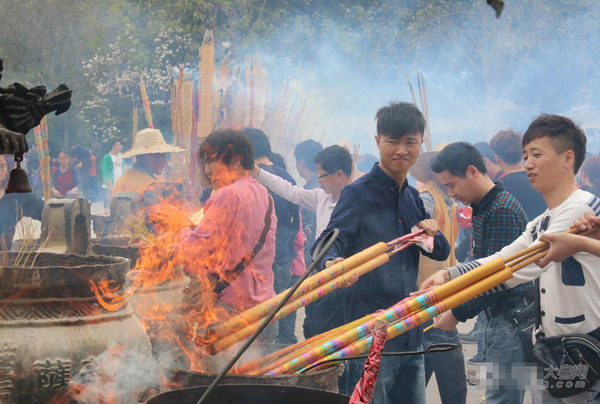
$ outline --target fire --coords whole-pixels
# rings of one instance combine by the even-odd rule
[[[129,302],[142,322],[153,344],[154,350],[177,350],[191,370],[203,371],[205,353],[192,342],[196,336],[203,335],[208,327],[225,320],[255,304],[246,300],[244,296],[233,296],[235,303],[231,305],[231,299],[224,305],[213,291],[219,278],[229,282],[233,281],[231,270],[240,262],[240,257],[249,263],[249,251],[243,251],[243,245],[247,245],[248,234],[244,226],[228,227],[223,224],[231,222],[229,206],[239,205],[240,201],[224,201],[218,206],[207,206],[213,211],[202,219],[202,227],[211,236],[201,237],[193,242],[182,242],[181,234],[189,234],[195,226],[191,219],[201,216],[194,207],[174,198],[168,198],[144,212],[152,232],[145,232],[143,237],[132,236],[132,240],[141,240],[138,259],[133,268],[127,275],[129,286],[126,291],[119,291],[106,281],[89,284],[101,306],[110,311],[118,310]],[[238,169],[231,169],[217,161],[212,177],[218,188],[230,185],[245,172]],[[186,273],[192,279],[185,293]],[[253,274],[254,283],[263,281],[260,276]],[[247,266],[245,270],[252,271],[253,266]]]
[[[120,287],[115,287],[109,286],[115,282],[113,281],[101,280],[97,285],[92,278],[89,280],[91,289],[96,297],[101,306],[110,311],[116,311],[123,307],[126,303],[125,295],[117,293]]]

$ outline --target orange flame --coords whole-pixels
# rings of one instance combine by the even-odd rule
[[[245,296],[235,296],[233,303],[223,304],[213,291],[217,278],[233,281],[231,269],[235,268],[241,259],[248,259],[250,251],[246,251],[249,236],[245,225],[235,222],[233,227],[231,215],[235,208],[252,218],[251,201],[221,200],[219,204],[208,205],[201,223],[210,235],[192,243],[182,242],[181,235],[188,233],[193,226],[190,218],[197,209],[171,197],[146,210],[147,223],[151,225],[153,233],[140,248],[135,266],[127,275],[128,289],[122,292],[112,283],[103,281],[89,283],[101,307],[112,311],[120,309],[128,302],[132,305],[136,314],[143,324],[154,346],[168,345],[170,351],[179,351],[179,355],[188,363],[191,370],[199,371],[205,369],[205,352],[192,342],[197,335],[204,335],[205,329],[253,306],[244,300]],[[228,185],[249,172],[238,168],[231,169],[217,160],[211,179],[218,189]],[[264,280],[250,265],[245,270],[252,274],[253,282],[260,283]],[[187,273],[192,279],[188,289],[183,293]]]

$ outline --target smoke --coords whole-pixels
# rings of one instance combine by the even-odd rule
[[[323,144],[328,146],[343,138],[361,145],[361,153],[377,153],[372,137],[375,133],[374,113],[391,100],[412,101],[406,77],[415,84],[417,71],[421,71],[425,79],[433,144],[462,140],[474,142],[489,139],[500,130],[512,128],[523,132],[536,116],[543,112],[562,114],[572,118],[586,129],[589,150],[595,154],[600,146],[595,115],[600,98],[595,88],[600,78],[595,67],[600,60],[596,45],[600,32],[596,20],[599,5],[585,1],[572,5],[557,0],[548,2],[508,2],[502,17],[496,20],[492,10],[484,4],[472,6],[455,5],[446,11],[438,10],[425,18],[416,10],[398,10],[398,26],[402,26],[402,19],[423,18],[422,27],[410,26],[419,33],[399,30],[397,35],[410,37],[410,41],[386,36],[391,30],[381,24],[381,35],[371,35],[367,32],[347,32],[348,21],[327,21],[324,35],[315,40],[302,24],[288,26],[280,36],[266,38],[247,51],[260,53],[275,83],[292,78],[297,104],[308,98],[306,117],[315,123],[316,130],[307,136],[319,141],[324,132]],[[283,57],[273,43],[282,43],[291,49],[287,58]],[[387,51],[375,55],[373,50],[387,47]],[[452,13],[462,14],[459,20]]]

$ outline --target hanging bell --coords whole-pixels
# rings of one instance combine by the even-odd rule
[[[21,168],[20,164],[23,159],[23,154],[15,154],[14,159],[17,163],[15,168],[11,170],[9,177],[8,183],[5,192],[8,193],[31,193],[32,189],[29,183],[27,173]]]

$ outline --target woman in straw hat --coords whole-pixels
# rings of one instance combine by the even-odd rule
[[[139,194],[141,198],[146,199],[155,200],[157,195],[163,195],[157,178],[162,172],[167,162],[166,153],[181,152],[186,150],[167,144],[160,130],[148,128],[138,132],[135,138],[134,144],[131,149],[122,154],[122,158],[136,157],[136,162],[131,169],[124,173],[115,183],[113,189],[113,194],[124,192],[133,192]]]

